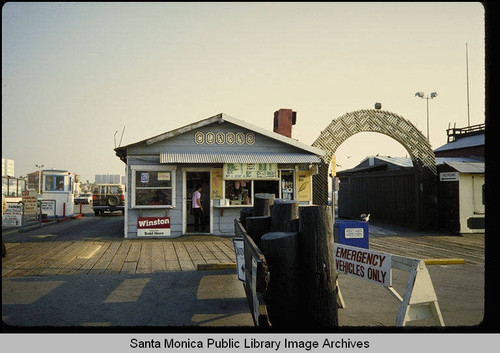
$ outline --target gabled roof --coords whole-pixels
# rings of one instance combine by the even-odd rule
[[[290,138],[274,132],[272,132],[223,113],[218,114],[218,115],[208,118],[199,121],[179,128],[141,141],[117,148],[115,150],[118,155],[125,152],[128,147],[143,143],[150,145],[156,143],[167,140],[174,137],[200,128],[211,124],[218,123],[228,122],[241,127],[255,132],[270,138],[306,151],[316,155],[322,156],[326,153],[324,151],[315,147],[302,143],[297,140]]]
[[[462,163],[472,163],[483,162],[482,160],[474,159],[476,158],[462,157],[436,157],[436,165],[441,165],[447,163],[461,162]]]
[[[485,166],[484,162],[447,162],[443,163],[453,168],[458,172],[460,173],[477,174],[481,174],[485,173]]]
[[[376,171],[387,170],[387,164],[381,164],[377,165],[364,167],[358,166],[353,168],[340,171],[339,171],[335,174],[339,177],[342,177],[348,175],[364,172],[371,172]]]
[[[444,145],[434,150],[434,152],[438,152],[452,150],[482,146],[484,146],[485,142],[485,133],[477,135],[462,137]]]
[[[403,167],[412,167],[413,165],[411,158],[407,157],[399,157],[383,156],[377,155],[379,156],[369,156],[364,158],[359,164],[363,163],[370,158],[372,158],[380,160],[384,162]]]

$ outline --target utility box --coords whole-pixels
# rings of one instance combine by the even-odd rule
[[[336,220],[334,224],[334,242],[341,244],[369,249],[369,222],[350,220]]]

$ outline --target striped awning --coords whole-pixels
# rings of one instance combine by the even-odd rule
[[[274,152],[262,153],[241,153],[219,152],[160,152],[160,163],[164,163],[168,164],[179,163],[215,164],[216,163],[271,163],[286,164],[319,163],[321,162],[320,158],[313,154],[301,153],[278,153]]]

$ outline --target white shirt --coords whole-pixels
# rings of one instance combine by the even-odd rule
[[[200,207],[197,202],[201,197],[201,193],[197,190],[192,195],[192,208],[200,208]]]

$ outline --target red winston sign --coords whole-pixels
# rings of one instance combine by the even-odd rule
[[[170,217],[138,217],[137,226],[138,236],[170,236]]]

